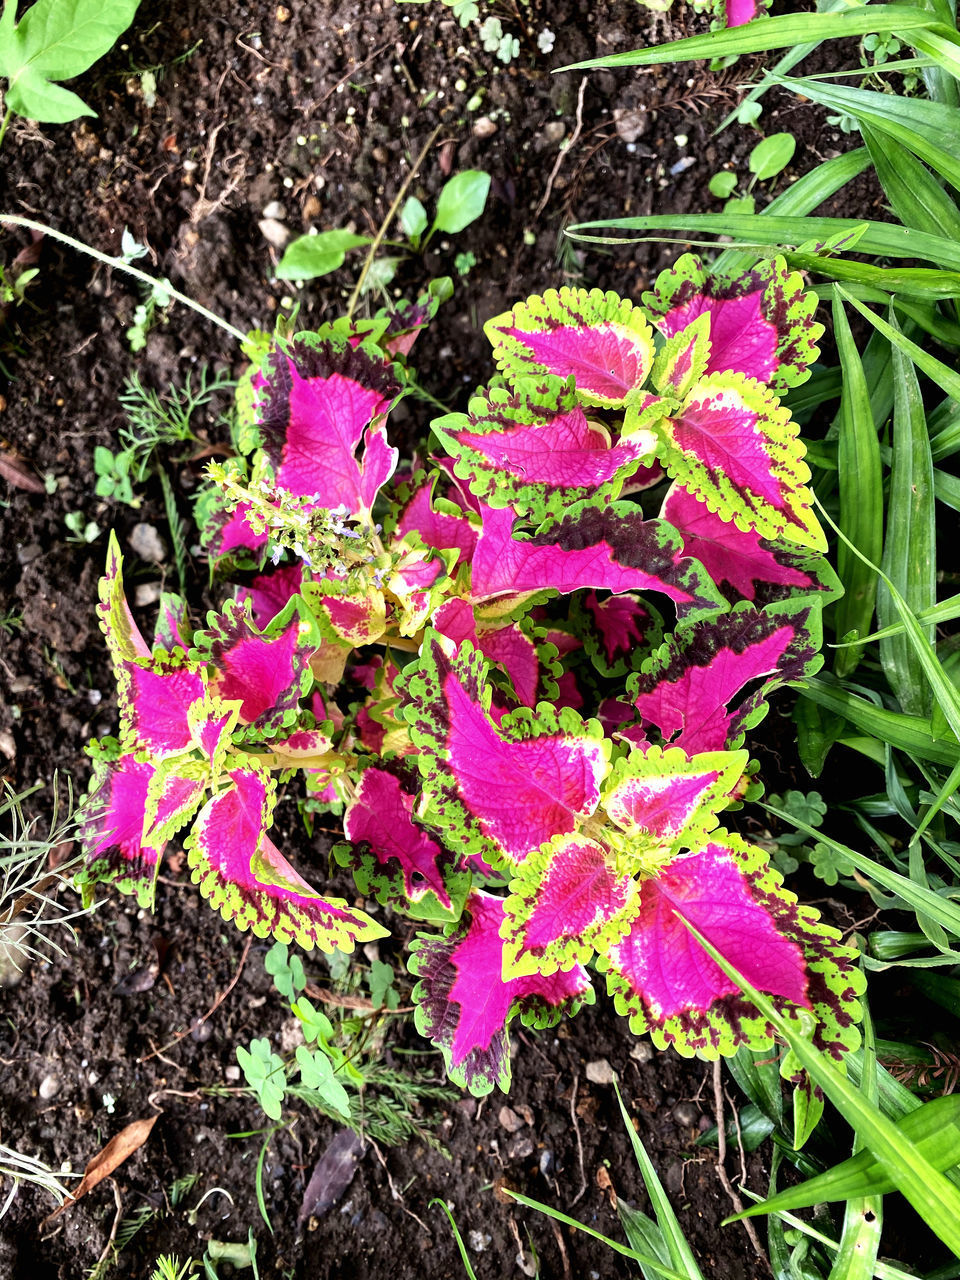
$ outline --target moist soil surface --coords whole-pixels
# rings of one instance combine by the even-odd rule
[[[756,134],[738,127],[712,138],[750,66],[714,75],[701,64],[666,70],[550,74],[551,68],[704,28],[683,12],[655,19],[631,0],[544,0],[496,11],[521,50],[506,67],[442,6],[325,0],[293,4],[145,0],[120,46],[74,86],[98,115],[43,131],[15,119],[3,146],[0,208],[46,222],[109,254],[119,254],[124,228],[149,252],[139,262],[241,330],[267,326],[296,299],[303,328],[341,312],[363,259],[299,290],[273,276],[284,242],[312,227],[375,234],[423,144],[438,130],[411,188],[429,210],[448,175],[472,167],[493,175],[484,218],[402,263],[391,288],[413,297],[431,276],[453,275],[457,290],[414,351],[422,385],[452,407],[492,372],[482,322],[524,296],[572,281],[636,296],[679,250],[663,243],[583,253],[559,234],[571,222],[649,212],[719,210],[705,184],[724,165],[743,175]],[[587,1236],[511,1202],[506,1187],[548,1203],[622,1242],[615,1197],[649,1210],[608,1075],[619,1075],[626,1104],[709,1280],[748,1280],[768,1274],[742,1227],[719,1228],[732,1207],[709,1149],[694,1141],[714,1120],[713,1067],[655,1051],[633,1037],[605,999],[553,1033],[515,1032],[512,1092],[478,1102],[455,1091],[411,1109],[425,1134],[396,1147],[367,1145],[337,1203],[298,1224],[308,1180],[339,1126],[299,1104],[275,1133],[252,1098],[236,1091],[236,1046],[256,1036],[290,1037],[290,1016],[263,968],[268,944],[247,941],[201,903],[176,855],[159,885],[155,916],[107,891],[62,954],[34,964],[0,995],[0,1143],[75,1173],[130,1121],[159,1117],[146,1143],[107,1180],[41,1230],[53,1199],[24,1184],[0,1224],[2,1280],[80,1280],[105,1258],[104,1275],[147,1277],[159,1252],[200,1258],[208,1241],[245,1242],[252,1227],[260,1276],[450,1278],[465,1274],[451,1229],[433,1197],[451,1205],[480,1279],[525,1274],[579,1279],[636,1275],[635,1264]],[[117,447],[123,385],[132,374],[157,391],[200,372],[237,376],[245,361],[232,337],[183,306],[159,312],[138,353],[126,338],[141,298],[133,282],[46,237],[32,250],[40,273],[0,334],[5,381],[0,421],[0,770],[15,790],[42,783],[26,810],[45,818],[54,793],[87,786],[86,742],[116,729],[113,683],[93,611],[108,529],[118,530],[131,590],[147,603],[177,579],[167,511],[156,475],[137,488],[138,508],[95,496],[94,447]],[[221,395],[193,420],[202,445],[160,453],[183,517],[207,459],[225,444]],[[812,110],[770,98],[764,126],[798,133],[794,177],[848,144]],[[439,1061],[400,1016],[377,1026],[384,1066],[440,1076]],[[758,753],[770,791],[799,782],[785,706],[770,715]],[[282,847],[307,872],[325,870],[330,832],[306,837],[291,794],[277,810]],[[197,610],[206,605],[206,570],[187,527],[186,587]],[[769,1172],[760,1154],[741,1162],[735,1150],[726,1157],[732,1178],[762,1192]],[[8,230],[0,243],[6,265],[32,244],[28,232]],[[323,957],[305,957],[309,981],[328,992],[332,977]],[[864,185],[845,196],[864,217],[876,194]],[[398,920],[396,949],[381,951],[400,971],[406,924]],[[545,28],[556,35],[550,54],[537,49]]]

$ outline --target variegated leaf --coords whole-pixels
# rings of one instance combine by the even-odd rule
[[[413,990],[417,1028],[442,1051],[449,1079],[479,1096],[490,1092],[495,1086],[506,1092],[511,1081],[508,1024],[518,1013],[525,1026],[544,1027],[553,1025],[565,1014],[572,1015],[585,1003],[593,1003],[594,995],[588,975],[581,966],[546,977],[539,974],[503,980],[503,943],[499,932],[503,918],[503,899],[481,891],[473,891],[467,900],[464,917],[442,936],[419,935],[412,945],[408,968],[419,979]]]

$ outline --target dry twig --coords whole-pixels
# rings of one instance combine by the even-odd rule
[[[206,1022],[221,1005],[236,985],[247,959],[252,943],[252,935],[248,935],[239,963],[233,977],[223,992],[219,994],[214,1002],[208,1010],[166,1044],[146,1055],[137,1059],[137,1064],[142,1064],[154,1057],[160,1056]]]
[[[576,1103],[579,1079],[579,1073],[575,1071],[570,1103],[570,1110],[576,1136],[581,1180],[581,1187],[571,1203],[575,1206],[585,1193],[587,1189],[587,1181],[585,1172],[583,1148],[576,1109]]]
[[[534,219],[539,218],[549,201],[555,181],[564,160],[574,147],[580,136],[583,125],[583,111],[585,90],[587,83],[587,77],[583,76],[579,89],[575,121],[575,128],[566,147],[561,147],[547,182],[544,193],[534,213]]]
[[[718,1155],[716,1165],[717,1172],[722,1185],[737,1213],[742,1212],[744,1207],[741,1199],[732,1185],[725,1169],[726,1145],[723,1092],[721,1078],[721,1064],[718,1058],[713,1065],[713,1086],[715,1113],[718,1135]],[[750,1220],[744,1220],[742,1224],[758,1257],[762,1262],[766,1271],[772,1274],[768,1257],[760,1242],[753,1224]]]

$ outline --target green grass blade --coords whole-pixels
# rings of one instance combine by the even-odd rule
[[[624,1104],[616,1080],[614,1085],[623,1120],[661,1232],[667,1247],[671,1265],[689,1280],[704,1280],[700,1270],[655,1170],[638,1136]]]
[[[896,1189],[896,1180],[868,1150],[863,1151],[826,1171],[741,1212],[727,1221],[733,1221],[783,1210],[791,1211],[824,1202],[837,1202],[882,1196]],[[952,1095],[935,1099],[904,1117],[894,1126],[939,1173],[960,1163],[960,1098]],[[875,1103],[867,1099],[872,1111],[880,1115]]]
[[[893,455],[887,513],[887,526],[881,566],[890,586],[882,579],[877,594],[877,615],[881,628],[890,624],[901,611],[898,595],[910,610],[915,624],[917,613],[936,605],[936,531],[932,457],[922,398],[914,366],[898,346],[893,348],[894,380]],[[917,648],[917,636],[901,615],[907,633],[880,641],[880,660],[890,685],[906,714],[929,715],[932,689],[924,677],[924,651],[932,651],[933,629],[916,624],[922,647]],[[865,546],[854,540],[865,559],[875,559]],[[960,703],[958,699],[958,724],[960,728]],[[899,332],[894,319],[891,327]]]
[[[630,1247],[639,1252],[652,1254],[660,1258],[664,1265],[669,1265],[668,1251],[662,1233],[654,1220],[643,1212],[633,1209],[624,1201],[618,1198],[617,1211]],[[656,1273],[651,1273],[641,1265],[640,1269],[644,1280],[657,1280]]]
[[[843,376],[843,387],[839,420],[838,462],[841,527],[854,546],[862,548],[867,558],[878,561],[883,549],[883,486],[879,443],[864,373],[842,302],[838,299],[833,308],[835,333]],[[838,554],[838,572],[846,593],[836,604],[836,631],[841,636],[853,631],[863,635],[869,630],[877,595],[877,574],[841,542]],[[862,651],[855,649],[837,650],[834,672],[841,677],[849,675],[856,666]]]
[[[755,1051],[743,1045],[735,1055],[727,1059],[726,1065],[740,1088],[757,1108],[772,1121],[777,1128],[783,1128],[784,1110],[778,1063],[769,1050]]]
[[[438,1205],[442,1208],[450,1223],[461,1257],[468,1280],[477,1280],[465,1245],[460,1234],[455,1218],[446,1203],[438,1197],[431,1200],[428,1207]]]
[[[960,401],[960,374],[907,338],[896,328],[874,313],[847,293],[847,300],[882,334],[891,342],[892,346],[905,355],[952,399]],[[945,455],[941,452],[940,433],[931,440],[932,458],[938,462]],[[951,442],[954,434],[954,425],[949,426]]]
[[[776,73],[785,74],[819,47],[821,41],[817,40],[809,43],[795,46],[776,63],[772,70]],[[753,87],[742,101],[748,103],[759,101],[772,86],[770,80],[765,80]],[[819,13],[832,13],[844,10],[846,6],[846,0],[818,0],[817,9]],[[728,114],[714,132],[714,137],[737,120],[741,103],[738,107]]]
[[[568,228],[566,234],[574,239],[590,243],[632,243],[644,237],[600,236],[584,234],[589,231],[611,230],[661,232],[669,231],[706,233],[729,236],[734,242],[767,247],[791,246],[795,248],[813,241],[825,241],[837,236],[850,235],[866,227],[857,245],[857,252],[888,258],[914,258],[932,262],[945,269],[960,270],[960,245],[946,237],[915,231],[895,223],[840,218],[718,213],[685,215],[650,215],[586,222]],[[662,236],[649,237],[660,242]]]
[[[935,27],[935,16],[918,8],[887,5],[873,5],[868,8],[829,14],[788,14],[759,22],[671,42],[654,48],[631,51],[569,65],[558,69],[562,71],[625,66],[646,66],[672,64],[693,60],[738,56],[747,53],[760,53],[807,43],[872,33],[895,32],[899,35]]]
[[[871,165],[868,148],[860,147],[821,163],[772,200],[758,216],[764,218],[776,216],[787,217],[803,217],[810,214]],[[756,258],[751,254],[732,247],[723,251],[715,261],[713,270],[722,275],[735,275],[752,268]]]
[[[960,189],[960,131],[957,126],[956,109],[942,103],[838,85],[832,85],[810,78],[774,77],[783,87],[828,109],[851,116],[858,122],[891,137],[928,164],[954,187]]]
[[[875,1193],[866,1196],[851,1198],[846,1203],[839,1250],[827,1280],[872,1280],[881,1238],[883,1218],[882,1196]],[[879,1102],[879,1081],[874,1030],[868,1006],[864,1002],[863,1046],[860,1051],[862,1067],[859,1087],[866,1102],[876,1108]],[[864,1145],[858,1132],[854,1135],[854,1155],[862,1150]]]
[[[947,740],[937,740],[932,733],[930,720],[887,710],[857,695],[837,684],[832,684],[817,678],[810,678],[805,683],[801,694],[819,705],[844,717],[858,729],[876,739],[910,755],[952,768],[960,761],[960,744]]]
[[[834,281],[846,282],[935,303],[941,300],[960,296],[960,272],[946,272],[928,268],[907,268],[891,269],[860,262],[810,253],[789,253],[785,255],[789,267],[814,273]]]
[[[894,894],[915,911],[927,915],[956,937],[960,937],[960,906],[949,898],[943,897],[858,852],[771,805],[765,805],[769,812],[828,846],[842,856],[864,875]]]
[[[897,218],[907,227],[923,232],[960,239],[960,210],[927,167],[906,148],[892,138],[863,124],[861,130],[879,180]]]
[[[960,1258],[960,1192],[926,1158],[900,1127],[893,1124],[855,1088],[837,1066],[809,1042],[792,1021],[779,1012],[770,998],[757,990],[679,913],[675,913],[713,960],[744,993],[787,1042],[800,1064],[849,1123],[853,1125],[880,1166],[943,1243]],[[901,1126],[909,1123],[911,1117],[906,1117]]]
[[[936,468],[933,473],[934,491],[936,499],[955,511],[960,511],[960,478]]]
[[[676,1271],[655,1257],[645,1255],[606,1236],[585,1224],[580,1222],[545,1204],[532,1199],[508,1187],[504,1187],[503,1192],[519,1203],[543,1213],[559,1222],[583,1232],[598,1240],[616,1252],[634,1260],[668,1280],[689,1280],[688,1276]]]
[[[960,594],[956,594],[917,615],[917,621],[924,625],[933,624],[950,621],[960,618]],[[903,633],[905,628],[903,623],[895,623],[881,630],[847,643],[859,645]]]
[[[932,630],[921,624],[889,575],[880,568],[881,589],[887,593],[904,627],[903,642],[899,636],[893,641],[881,641],[881,646],[886,643],[908,643],[916,663],[917,678],[919,682],[925,677],[935,702],[958,742],[960,744],[960,691],[946,674],[932,643]],[[832,520],[820,506],[821,513],[826,521],[858,556],[866,562],[862,552],[848,542]],[[918,560],[916,572],[923,572],[923,562]]]

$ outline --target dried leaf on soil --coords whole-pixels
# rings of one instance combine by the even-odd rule
[[[158,1114],[129,1124],[109,1141],[105,1147],[88,1162],[82,1179],[74,1195],[45,1219],[41,1225],[41,1230],[67,1208],[74,1204],[110,1175],[145,1143],[158,1119]]]
[[[331,1140],[315,1166],[305,1193],[298,1217],[299,1225],[312,1216],[318,1216],[337,1203],[350,1185],[366,1146],[362,1139],[349,1129],[341,1129]]]

